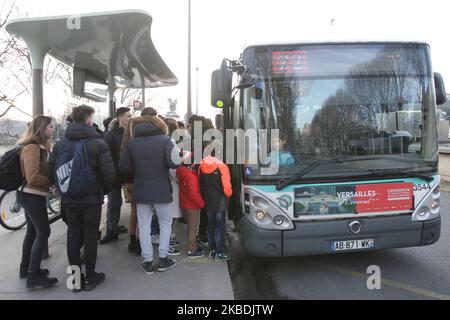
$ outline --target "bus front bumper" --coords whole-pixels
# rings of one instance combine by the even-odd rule
[[[337,241],[374,239],[374,247],[370,249],[344,250],[338,252],[361,251],[418,246],[430,245],[440,240],[441,218],[423,222],[413,222],[408,214],[403,216],[381,217],[327,221],[303,222],[296,222],[294,230],[287,231],[267,230],[258,228],[243,218],[240,222],[243,244],[249,254],[262,257],[297,256],[337,253],[332,248],[332,242]],[[349,223],[356,220],[360,221],[362,227],[361,232],[356,235],[349,230]]]

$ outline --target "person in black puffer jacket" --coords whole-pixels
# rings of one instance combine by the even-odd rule
[[[62,196],[62,204],[64,208],[68,228],[67,241],[67,248],[69,264],[72,266],[79,266],[81,271],[81,264],[80,249],[84,243],[85,258],[86,262],[86,278],[84,284],[86,290],[92,290],[95,286],[104,281],[105,274],[95,272],[95,268],[97,256],[97,233],[99,228],[103,198],[111,189],[116,174],[114,165],[109,148],[103,140],[97,134],[95,129],[92,125],[92,116],[95,111],[92,107],[82,105],[73,109],[71,116],[74,122],[69,125],[66,131],[65,138],[71,140],[79,140],[93,138],[86,143],[87,148],[89,165],[94,172],[97,178],[86,195],[78,197],[74,197]],[[49,163],[49,175],[52,182],[55,180],[55,165],[58,158],[58,150],[64,142],[64,139],[61,143],[56,145],[50,158]]]
[[[116,110],[116,118],[118,126],[109,131],[105,136],[105,141],[110,149],[117,175],[112,188],[108,194],[107,217],[107,231],[105,236],[101,239],[100,244],[106,244],[118,239],[119,233],[123,233],[127,229],[124,227],[120,228],[119,225],[121,209],[123,203],[122,196],[122,185],[124,182],[118,168],[124,132],[131,118],[131,113],[129,108],[122,107]]]

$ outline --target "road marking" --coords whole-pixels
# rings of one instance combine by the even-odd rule
[[[390,280],[381,277],[381,283],[385,285],[400,289],[422,296],[439,300],[450,300],[450,296],[442,294],[432,291],[420,288],[405,284],[401,282]],[[368,274],[354,271],[343,268],[328,265],[320,263],[311,262],[311,263],[321,267],[345,274],[350,275],[362,279],[367,280]]]

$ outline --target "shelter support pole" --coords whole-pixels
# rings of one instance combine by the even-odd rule
[[[32,113],[33,117],[44,114],[43,91],[43,67],[44,61],[48,48],[36,41],[26,41],[30,52],[32,63]]]
[[[33,96],[32,101],[33,109],[32,113],[33,117],[38,116],[36,115],[44,114],[43,101],[43,69],[33,69],[32,72],[32,92]]]
[[[116,89],[115,84],[113,81],[109,81],[108,86],[108,99],[109,113],[109,117],[114,117],[115,115],[115,109],[114,94]]]
[[[142,108],[144,108],[146,107],[145,100],[146,102],[145,91],[145,79],[143,75],[142,76],[142,72],[139,72],[141,82],[142,102]]]

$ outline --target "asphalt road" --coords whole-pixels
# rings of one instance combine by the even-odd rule
[[[449,248],[450,240],[450,194],[442,191],[441,202],[442,231],[440,240],[434,245],[423,247],[408,248],[319,256],[279,258],[256,258],[248,257],[236,243],[232,244],[233,260],[230,264],[235,299],[360,299],[411,299],[418,300],[429,299],[450,300],[450,252]],[[374,265],[379,266],[381,274],[381,289],[368,290],[367,283],[372,273],[367,273],[368,267]]]

